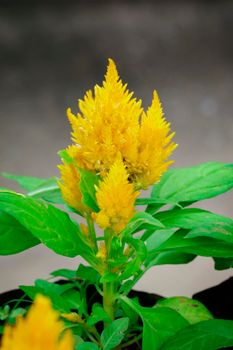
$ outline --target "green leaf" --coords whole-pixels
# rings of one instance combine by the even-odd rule
[[[229,226],[233,227],[233,219],[207,211],[202,209],[196,208],[187,208],[185,209],[176,209],[160,212],[155,215],[155,218],[162,222],[163,225],[167,228],[171,228],[175,227],[180,228],[191,229],[199,227],[204,224],[208,224],[212,223],[220,225],[224,224],[228,224]]]
[[[75,345],[75,350],[100,350],[100,349],[97,344],[89,342],[85,342],[80,344],[79,343],[76,347]]]
[[[185,202],[193,202],[210,198],[221,194],[229,190],[233,187],[233,164],[229,164],[213,162],[205,163],[196,166],[184,168],[168,170],[162,177],[159,183],[154,186],[152,192],[151,197],[154,201],[154,203],[164,203],[173,204]],[[153,203],[149,209],[149,212],[153,212]],[[156,205],[156,210],[158,209]]]
[[[0,209],[11,215],[17,220],[38,239],[48,247],[57,253],[64,256],[73,257],[80,255],[91,258],[92,253],[91,248],[85,243],[83,235],[78,225],[71,220],[68,214],[53,206],[25,196],[10,192],[0,192]]]
[[[22,189],[28,191],[28,195],[37,198],[41,198],[46,201],[58,204],[64,204],[64,201],[62,197],[60,189],[57,183],[58,179],[56,177],[46,178],[48,179],[42,178],[40,178],[24,176],[16,175],[8,173],[1,173],[2,176],[18,183]]]
[[[96,201],[96,185],[97,187],[100,179],[98,175],[92,172],[79,168],[78,170],[80,174],[80,190],[82,194],[82,200],[83,204],[89,207],[96,212],[98,212],[99,208]]]
[[[167,307],[172,309],[179,313],[179,314],[187,320],[190,324],[194,324],[203,321],[213,319],[213,317],[209,311],[203,304],[198,301],[185,297],[173,297],[169,298],[161,299],[157,302],[155,307]]]
[[[154,266],[172,264],[186,264],[192,261],[196,258],[196,254],[178,253],[175,251],[164,251],[166,252],[161,252],[156,255],[155,253],[152,258],[149,256],[144,265],[148,268]]]
[[[124,334],[128,327],[129,322],[129,318],[121,318],[114,321],[108,326],[105,328],[101,335],[101,340],[103,348],[103,350],[110,350],[119,345],[124,337]]]
[[[96,284],[100,279],[100,275],[95,269],[90,266],[86,266],[82,264],[80,264],[77,271],[76,272],[76,279],[77,277],[85,281],[87,281],[91,283],[92,284]]]
[[[157,227],[159,228],[163,228],[164,226],[159,220],[155,218],[151,215],[145,212],[137,212],[134,216],[129,222],[122,232],[122,235],[129,235],[143,229],[153,228]]]
[[[215,264],[215,269],[218,270],[224,270],[229,268],[233,268],[233,258],[214,258]]]
[[[186,238],[187,232],[186,230],[179,230],[163,243],[156,247],[156,235],[152,235],[147,241],[148,256],[148,260],[150,261],[157,256],[159,252],[172,251],[179,253],[195,254],[196,255],[214,257],[220,257],[229,258],[233,257],[233,245],[222,241],[207,237]]]
[[[212,320],[200,322],[190,326],[183,329],[177,333],[166,342],[160,349],[161,350],[200,350],[212,350],[219,349],[225,347],[233,347],[233,321],[225,320],[219,320],[215,319]]]
[[[69,300],[68,299],[63,297],[66,291],[70,290],[74,286],[71,284],[60,285],[53,283],[51,283],[47,281],[40,279],[39,279],[35,281],[35,285],[33,286],[20,286],[20,289],[24,291],[32,300],[34,300],[37,294],[42,294],[50,298],[54,308],[59,311],[64,313],[68,313],[73,308],[73,304],[69,302]],[[78,297],[79,293],[77,292],[76,292]]]
[[[160,346],[170,337],[176,334],[181,329],[186,327],[189,323],[178,313],[172,309],[163,307],[159,308],[146,308],[141,306],[125,296],[120,299],[138,313],[141,318],[143,322],[143,333],[142,350],[146,350],[150,349],[153,344],[153,350],[160,349]]]
[[[75,278],[76,278],[76,270],[64,269],[60,269],[56,270],[50,273],[51,276],[56,277],[63,277],[69,280],[71,280]]]
[[[218,225],[218,224],[213,223],[211,224],[203,224],[203,226],[199,227],[196,228],[190,231],[186,236],[186,238],[204,237],[208,237],[213,238],[231,243],[233,246],[233,225],[225,224]]]
[[[156,216],[167,228],[176,227],[187,229],[192,229],[186,237],[192,238],[195,237],[204,237],[204,236],[218,239],[233,243],[233,219],[229,218],[216,214],[210,212],[205,210],[191,208],[193,209],[175,209],[158,213]]]
[[[48,202],[54,203],[57,204],[62,204],[64,205],[65,203],[62,197],[62,195],[59,187],[56,182],[55,184],[46,184],[40,187],[35,190],[28,193],[28,196],[36,198],[40,198]]]
[[[8,318],[10,311],[10,307],[9,305],[5,305],[1,307],[0,310],[0,321],[4,321]]]
[[[0,210],[0,255],[9,255],[18,253],[37,245],[41,242],[35,237],[23,226],[12,216]]]
[[[37,188],[45,185],[46,184],[53,184],[58,180],[54,177],[48,178],[47,179],[43,178],[32,177],[17,175],[9,173],[4,173],[6,172],[0,174],[0,175],[6,178],[14,181],[18,183],[21,188],[27,191],[33,191],[37,189]]]
[[[109,316],[105,311],[101,305],[97,303],[95,303],[92,308],[92,312],[91,315],[88,319],[87,324],[90,326],[92,326],[101,321],[109,323],[111,320]]]

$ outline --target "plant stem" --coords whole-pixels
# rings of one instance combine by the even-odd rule
[[[139,334],[139,335],[135,337],[127,342],[122,344],[121,347],[124,348],[130,345],[138,342],[138,339],[139,341],[142,337],[142,334]]]
[[[88,226],[88,230],[92,243],[93,241],[95,251],[97,252],[98,251],[98,247],[97,243],[96,234],[94,226],[94,223],[92,218],[91,215],[88,214],[86,217],[87,222]]]
[[[115,304],[116,296],[115,287],[115,283],[113,282],[104,282],[103,285],[103,307],[106,312],[112,320],[114,320],[115,312]]]

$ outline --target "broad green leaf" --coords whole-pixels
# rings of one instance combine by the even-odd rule
[[[41,198],[46,201],[58,204],[64,204],[64,201],[62,197],[61,192],[57,183],[58,178],[54,177],[48,178],[47,179],[32,177],[16,175],[7,173],[0,174],[4,177],[14,181],[18,183],[21,188],[27,191],[29,196],[37,198]]]
[[[100,349],[97,344],[89,342],[85,342],[80,344],[79,343],[76,347],[75,345],[75,350],[100,350]]]
[[[101,341],[103,348],[103,350],[110,350],[120,344],[124,337],[124,334],[128,327],[129,322],[129,318],[121,318],[114,321],[108,326],[105,328],[101,335]]]
[[[90,326],[92,326],[101,321],[105,322],[110,323],[111,321],[110,317],[108,315],[101,305],[97,303],[95,303],[92,308],[92,311],[90,316],[88,319],[87,324]]]
[[[163,307],[159,308],[146,308],[141,306],[130,299],[126,297],[122,297],[121,299],[123,303],[125,303],[138,313],[142,320],[143,324],[143,331],[142,350],[146,350],[151,349],[155,350],[160,349],[161,345],[168,339],[182,329],[190,324],[178,313],[172,309]]]
[[[196,254],[178,253],[175,251],[164,251],[166,252],[161,252],[156,255],[155,253],[152,257],[149,254],[148,258],[145,263],[144,263],[147,268],[154,266],[172,264],[186,264],[192,261],[196,258]]]
[[[28,196],[36,198],[40,198],[48,202],[54,203],[57,204],[62,204],[64,205],[65,203],[62,197],[62,195],[59,187],[56,182],[53,184],[47,184],[49,185],[44,184],[44,185],[40,187],[35,190],[28,193]]]
[[[194,324],[183,329],[177,333],[166,342],[160,349],[161,350],[200,350],[214,350],[219,349],[225,347],[233,347],[233,321],[213,319],[214,320],[205,321]]]
[[[225,224],[221,224],[221,225],[213,223],[211,224],[203,224],[203,226],[199,227],[196,228],[190,231],[186,236],[186,238],[206,237],[213,238],[230,243],[233,247],[233,225]]]
[[[138,320],[139,320],[139,316],[137,312],[134,309],[124,302],[121,302],[121,305],[120,305],[123,311],[124,315],[124,316],[129,318],[129,328],[130,328],[134,325],[139,326],[140,324]],[[138,298],[136,298],[132,299],[136,302],[138,302]],[[127,280],[126,284],[128,282]]]
[[[218,270],[224,270],[229,268],[233,268],[233,258],[216,258],[214,259],[215,263],[215,269]]]
[[[191,324],[194,324],[203,321],[212,319],[213,317],[209,311],[203,304],[198,301],[185,297],[173,297],[169,298],[161,299],[157,302],[155,307],[167,307],[172,309],[178,312],[183,317]]]
[[[48,205],[35,199],[14,193],[10,192],[0,192],[0,209],[11,215],[17,220],[38,239],[48,247],[57,253],[64,256],[73,257],[80,255],[87,257],[91,257],[92,253],[91,248],[86,244],[85,239],[78,225],[71,220],[68,214],[51,205]]]
[[[75,278],[76,278],[76,270],[64,269],[59,269],[57,270],[56,270],[50,273],[51,276],[56,277],[63,277],[69,280],[69,279],[71,280]]]
[[[87,306],[83,305],[83,300],[79,291],[75,288],[76,289],[72,288],[74,289],[69,289],[63,292],[65,293],[62,294],[62,298],[65,303],[67,300],[67,303],[72,311],[74,310],[78,310],[78,312],[82,314],[84,309],[86,309],[86,307]],[[75,286],[76,288],[76,283]]]
[[[41,178],[25,176],[17,175],[9,173],[1,173],[0,175],[6,178],[14,181],[18,183],[21,188],[27,191],[33,191],[42,186],[56,183],[57,179],[55,177],[47,178]]]
[[[90,266],[86,266],[82,264],[80,264],[77,271],[76,272],[76,278],[81,278],[82,280],[90,282],[91,284],[95,284],[99,281],[100,277],[100,275],[95,269]]]
[[[18,253],[37,245],[41,242],[35,237],[23,226],[12,216],[0,210],[0,255],[9,255]]]
[[[155,215],[155,218],[162,222],[163,225],[167,228],[174,228],[174,227],[187,229],[191,229],[196,228],[204,224],[208,224],[213,223],[213,224],[222,225],[227,224],[233,228],[233,220],[230,218],[197,208],[187,208],[185,209],[176,209],[160,212]]]
[[[78,170],[80,174],[80,190],[82,194],[82,200],[83,204],[84,204],[92,209],[96,212],[98,212],[99,208],[96,201],[96,185],[97,187],[100,179],[98,175],[92,172],[79,168]]]
[[[155,227],[159,228],[163,228],[164,226],[160,221],[156,219],[151,215],[145,212],[137,212],[134,216],[129,222],[125,228],[122,232],[122,235],[129,235],[142,229],[155,228]]]
[[[177,209],[161,212],[155,216],[168,228],[176,227],[178,228],[191,229],[191,231],[185,236],[191,238],[198,237],[207,237],[219,239],[233,244],[233,220],[229,218],[216,214],[200,209],[185,209],[181,210]]]
[[[229,190],[233,187],[233,164],[229,164],[213,162],[205,163],[191,167],[168,170],[162,177],[159,183],[154,186],[152,191],[151,198],[153,198],[155,203],[164,203],[173,204],[185,202],[193,202],[210,198],[221,194]],[[149,209],[149,212],[153,212],[153,203]]]
[[[187,232],[186,230],[180,230],[175,233],[167,240],[162,244],[156,248],[156,237],[152,235],[147,241],[148,257],[149,261],[156,257],[159,252],[164,252],[173,251],[177,253],[185,253],[199,255],[201,256],[218,257],[230,258],[233,257],[233,244],[227,243],[222,241],[207,237],[186,238]]]

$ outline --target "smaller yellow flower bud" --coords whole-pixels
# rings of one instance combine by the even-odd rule
[[[67,313],[61,314],[62,317],[69,321],[70,321],[74,323],[78,323],[83,324],[84,322],[84,321],[81,317],[81,316],[74,312],[70,313]]]
[[[105,260],[107,256],[107,250],[104,242],[101,242],[99,248],[98,252],[96,256],[102,260]]]
[[[96,197],[97,201],[100,211],[94,214],[93,217],[98,225],[103,229],[111,227],[115,233],[119,233],[126,226],[129,221],[133,216],[135,211],[134,206],[135,200],[139,193],[134,190],[134,185],[128,181],[128,174],[121,158],[119,157],[115,162],[110,169],[109,173],[100,183],[96,193]]]
[[[85,236],[88,236],[89,233],[87,225],[83,224],[85,223],[80,223],[80,227],[82,232]]]

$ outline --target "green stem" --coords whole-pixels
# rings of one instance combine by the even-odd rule
[[[96,252],[98,251],[98,247],[97,242],[96,234],[94,226],[94,222],[91,216],[91,215],[88,214],[86,217],[88,228],[88,230],[91,240],[93,243],[95,251]]]
[[[112,320],[114,320],[115,314],[115,304],[116,298],[115,283],[113,282],[104,282],[103,285],[103,307],[106,312]]]

